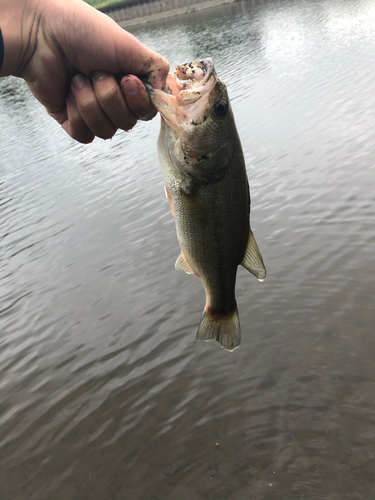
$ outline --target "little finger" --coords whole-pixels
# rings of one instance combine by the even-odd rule
[[[69,93],[66,100],[66,104],[67,118],[62,124],[63,129],[74,139],[82,143],[87,144],[92,142],[94,138],[94,134],[91,132],[82,118],[77,108],[73,94]]]

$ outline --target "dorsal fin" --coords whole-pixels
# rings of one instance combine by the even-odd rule
[[[177,260],[176,259],[175,268],[176,270],[183,271],[188,274],[194,274],[194,272],[184,257],[182,253],[180,253],[180,254]]]
[[[249,236],[246,250],[245,255],[241,263],[241,265],[258,278],[258,280],[263,281],[266,276],[266,271],[262,257],[258,247],[251,229],[249,231]]]

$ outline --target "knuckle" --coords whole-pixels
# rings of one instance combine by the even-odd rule
[[[83,144],[87,144],[91,143],[94,139],[94,135],[91,132],[87,131],[78,130],[74,130],[71,134],[72,138],[79,142]]]
[[[118,98],[118,94],[117,89],[115,85],[105,85],[98,93],[98,98],[103,101],[108,102],[116,101]]]
[[[104,140],[112,138],[115,133],[116,133],[116,129],[110,129],[112,130],[107,130],[98,132],[97,136]]]
[[[92,142],[94,138],[94,136],[90,137],[80,138],[76,139],[77,141],[83,144],[88,144],[92,143]]]
[[[128,119],[124,120],[120,128],[124,130],[129,130],[133,128],[136,124],[137,123],[137,119],[134,117],[129,117]]]
[[[113,137],[113,136],[116,132],[117,128],[113,124],[106,120],[103,124],[103,121],[97,122],[90,127],[91,131],[97,136],[102,139],[109,139]]]
[[[87,144],[93,142],[94,136],[85,123],[79,114],[69,117],[69,125],[70,133],[71,137],[81,143]]]
[[[89,115],[96,113],[98,106],[97,101],[94,95],[90,95],[85,97],[79,101],[77,101],[77,106],[81,113]]]
[[[139,115],[139,119],[143,121],[150,121],[156,115],[157,111],[153,108],[150,107],[141,111]]]
[[[69,121],[72,127],[77,128],[81,125],[83,121],[80,115],[77,113],[78,114],[73,114],[69,116]]]

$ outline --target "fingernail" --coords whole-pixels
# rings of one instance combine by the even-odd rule
[[[68,94],[68,98],[71,103],[75,104],[76,101],[75,100],[74,96],[72,92],[69,92]]]
[[[108,76],[108,72],[100,70],[101,71],[94,71],[93,74],[93,78],[97,80],[100,80],[107,77]]]
[[[128,79],[122,82],[122,88],[125,94],[129,96],[130,96],[134,95],[138,93],[138,88],[137,84],[134,80]]]
[[[86,84],[87,82],[87,80],[85,76],[81,74],[78,74],[73,78],[72,83],[75,89],[76,88],[78,90],[82,89]]]

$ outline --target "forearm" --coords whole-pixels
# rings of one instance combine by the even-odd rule
[[[0,72],[0,76],[5,76],[12,75],[19,76],[25,66],[35,50],[36,40],[36,36],[41,10],[38,4],[30,0],[0,0],[0,25],[4,47],[4,57],[2,66]]]

